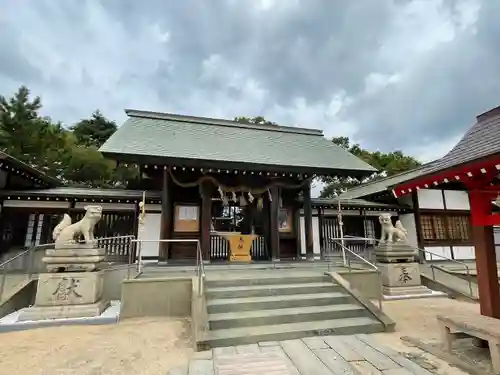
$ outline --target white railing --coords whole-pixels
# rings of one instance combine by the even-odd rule
[[[197,250],[196,251],[196,267],[195,271],[198,279],[198,292],[201,296],[203,293],[205,274],[203,255],[201,250],[200,241],[196,239],[168,239],[146,240],[136,239],[138,240],[132,240],[132,242],[138,243],[137,262],[137,272],[139,276],[143,272],[142,249],[142,243],[146,242],[147,243],[196,243]]]
[[[344,245],[341,241],[350,240],[346,236],[341,238],[329,238],[329,241],[334,242],[339,245],[342,249],[343,254],[344,258],[344,266],[348,268],[350,273],[352,270],[350,261],[346,263],[345,256],[346,252],[353,255],[372,268],[378,273],[379,287],[378,300],[379,308],[382,312],[383,306],[383,286],[381,270],[377,266],[354,252]]]

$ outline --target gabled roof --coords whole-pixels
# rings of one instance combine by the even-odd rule
[[[339,199],[350,199],[366,197],[388,191],[393,187],[401,183],[403,183],[419,176],[426,167],[435,162],[431,162],[411,170],[388,177],[377,179],[361,185],[354,187],[339,195]]]
[[[132,110],[125,110],[129,118],[100,149],[104,155],[125,162],[148,164],[175,163],[179,165],[191,166],[196,162],[205,161],[215,168],[222,163],[234,165],[243,164],[245,168],[284,171],[293,170],[321,174],[336,174],[362,176],[375,172],[374,168],[325,138],[321,130],[260,124],[243,124],[233,121]]]
[[[7,168],[6,169],[11,171],[18,175],[34,182],[38,184],[50,187],[61,186],[62,182],[57,179],[53,178],[38,170],[32,167],[26,163],[4,152],[0,151],[0,163],[5,163]]]
[[[313,207],[329,207],[335,209],[337,209],[339,201],[340,200],[341,209],[348,207],[354,209],[365,209],[383,211],[406,211],[411,210],[411,207],[403,205],[381,203],[377,202],[374,202],[362,199],[331,198],[312,198],[311,201]],[[304,199],[300,199],[301,203]]]
[[[472,179],[479,175],[489,172],[493,170],[496,174],[500,168],[500,107],[495,108],[476,117],[477,121],[455,146],[446,155],[432,163],[430,163],[420,170],[420,173],[405,181],[400,183],[393,191],[396,197],[409,193],[412,189],[425,188],[432,185],[438,185],[452,181],[463,181],[467,179]]]
[[[409,184],[413,181],[423,179],[438,173],[472,163],[476,165],[478,161],[492,156],[497,155],[500,161],[500,107],[497,107],[476,117],[477,121],[455,146],[443,157],[412,170],[386,178],[377,180],[355,187],[340,195],[340,198],[352,198],[365,197],[392,189],[400,185],[400,187]],[[446,180],[456,180],[455,175]],[[437,181],[435,182],[442,183],[447,181]]]

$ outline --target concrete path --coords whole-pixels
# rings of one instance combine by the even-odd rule
[[[379,345],[368,335],[356,335],[354,336],[324,336],[277,342],[264,342],[257,344],[218,348],[203,352],[196,353],[188,365],[171,370],[168,375],[317,375],[432,375],[431,373],[392,349]]]

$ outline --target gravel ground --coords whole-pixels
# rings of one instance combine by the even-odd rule
[[[153,318],[149,319],[132,319],[113,325],[91,326],[69,326],[45,328],[19,332],[0,334],[0,375],[110,375],[117,374],[124,375],[164,375],[171,368],[182,364],[188,360],[193,351],[190,341],[190,326],[188,320],[173,320],[165,318]]]
[[[384,308],[384,312],[396,322],[396,332],[392,333],[381,333],[373,335],[377,341],[398,351],[405,353],[423,367],[436,374],[445,375],[466,375],[468,374],[457,368],[452,366],[436,357],[417,348],[410,346],[399,338],[406,336],[414,337],[426,342],[435,342],[440,340],[436,316],[440,314],[468,311],[479,314],[479,304],[461,301],[445,298],[427,298],[425,299],[416,299],[392,301],[385,302]],[[475,349],[471,348],[470,355],[475,356],[474,351]],[[470,363],[474,363],[471,357]],[[488,358],[483,361],[489,361]]]

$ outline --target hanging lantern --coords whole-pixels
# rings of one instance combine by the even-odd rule
[[[237,201],[237,197],[235,192],[233,190],[232,195],[232,201],[236,203]]]
[[[248,199],[251,204],[254,200],[254,198],[251,192],[249,192],[248,195]]]
[[[283,201],[282,197],[279,197],[279,207],[282,208],[283,206]]]
[[[268,197],[270,202],[272,202],[272,195],[269,189],[268,192]]]

